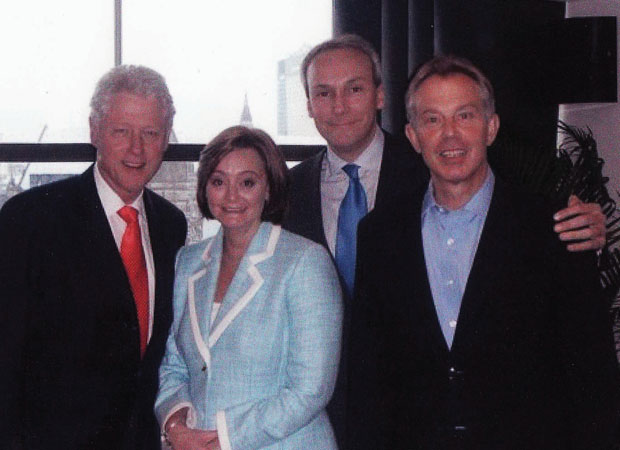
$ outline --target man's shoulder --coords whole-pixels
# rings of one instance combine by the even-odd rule
[[[181,245],[186,241],[188,227],[185,215],[178,207],[162,196],[149,189],[145,189],[144,196],[147,216],[151,230],[158,230],[160,231],[150,237],[153,239],[156,236],[167,241],[174,242],[176,247]]]
[[[305,182],[309,177],[318,177],[320,173],[321,165],[325,150],[323,150],[311,157],[306,159],[295,166],[289,171],[292,184],[296,184],[301,182]]]
[[[504,215],[512,220],[520,220],[531,226],[542,226],[549,228],[553,221],[553,215],[556,209],[555,205],[547,198],[543,195],[534,193],[527,191],[521,187],[507,182],[496,176],[493,196],[491,208],[497,208]]]
[[[411,166],[417,167],[424,171],[427,171],[426,167],[422,158],[419,153],[417,153],[408,140],[403,136],[391,134],[387,132],[384,132],[385,139],[384,148],[384,158],[392,158],[401,163],[405,163]]]
[[[420,185],[413,189],[400,191],[393,196],[385,199],[385,201],[376,204],[375,208],[364,217],[360,223],[359,228],[358,235],[366,235],[370,233],[372,235],[384,234],[388,236],[393,232],[396,226],[408,226],[416,215],[420,217],[423,199],[427,186],[425,185]]]
[[[31,188],[18,194],[7,200],[0,211],[5,213],[10,212],[15,213],[18,211],[28,211],[34,214],[41,215],[46,215],[52,212],[62,212],[58,208],[64,203],[80,198],[80,186],[83,181],[83,175],[75,175],[68,178],[47,184]]]
[[[290,170],[290,183],[288,201],[288,207],[282,224],[284,228],[307,237],[314,237],[316,240],[321,233],[317,228],[319,225],[316,220],[316,214],[320,215],[320,179],[321,161],[325,151],[323,151],[318,154],[302,162]]]
[[[384,131],[385,141],[380,176],[389,192],[383,192],[383,194],[391,194],[415,190],[420,186],[426,185],[429,179],[429,172],[420,155],[414,150],[409,142],[403,136],[395,136]],[[388,195],[382,195],[385,199]]]
[[[181,220],[185,221],[185,216],[183,211],[166,198],[150,189],[145,189],[145,194],[148,198],[148,201],[151,202],[153,207],[157,210],[159,214],[165,214],[173,220]]]
[[[520,187],[509,184],[496,177],[494,192],[484,226],[486,233],[487,240],[494,243],[493,247],[501,248],[516,255],[509,261],[528,261],[531,267],[539,267],[541,271],[554,273],[563,264],[583,265],[582,271],[587,267],[595,270],[594,252],[584,252],[572,253],[567,251],[565,244],[554,231],[555,222],[553,216],[557,209],[556,205],[543,195],[526,191]]]
[[[394,151],[404,152],[408,152],[410,150],[415,153],[412,148],[410,143],[405,136],[401,135],[393,134],[387,131],[383,130],[384,138],[384,147],[389,148]]]

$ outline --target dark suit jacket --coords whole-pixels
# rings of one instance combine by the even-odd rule
[[[602,298],[593,254],[569,254],[552,231],[552,211],[532,196],[515,192],[498,180],[463,298],[452,350],[448,349],[440,329],[427,276],[421,233],[421,208],[424,189],[399,201],[407,208],[387,207],[373,211],[359,224],[356,296],[353,304],[349,368],[351,375],[348,408],[350,449],[424,449],[608,449],[617,397],[617,370],[607,306]]]
[[[185,240],[187,226],[182,212],[158,195],[146,189],[144,197],[155,269],[156,285],[153,330],[144,358],[140,359],[138,324],[130,286],[108,222],[97,194],[92,167],[82,175],[27,191],[9,200],[0,211],[0,321],[0,434],[4,439],[17,433],[24,449],[117,449],[158,448],[159,434],[152,409],[158,385],[158,367],[163,354],[171,317],[171,303],[175,253]]]
[[[291,182],[289,208],[283,224],[284,228],[328,247],[324,233],[321,204],[320,185],[320,174],[325,151],[324,151],[294,167],[291,171]],[[409,191],[428,182],[428,172],[421,159],[406,140],[397,138],[384,132],[385,140],[375,204],[375,208],[399,193]],[[327,408],[340,448],[344,449],[348,448],[344,443],[346,376],[346,346],[349,322],[349,299],[344,298],[345,305],[343,329],[343,349],[338,378],[334,394]]]

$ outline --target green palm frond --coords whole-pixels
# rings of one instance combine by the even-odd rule
[[[612,299],[615,293],[612,287],[620,285],[620,251],[617,247],[613,249],[602,253],[600,259],[599,266],[604,283],[606,287],[612,291],[608,293]],[[617,296],[612,303],[612,309],[617,309],[620,315],[620,296]]]
[[[606,290],[609,297],[613,299],[611,305],[611,311],[614,336],[617,354],[620,354],[620,296],[617,287],[614,292],[614,286],[620,285],[620,250],[617,248],[603,253],[600,258],[599,265],[603,282],[607,286]]]
[[[560,187],[563,196],[574,194],[578,196],[582,201],[590,203],[598,203],[607,217],[611,217],[616,210],[616,205],[607,190],[606,185],[609,179],[601,174],[604,161],[598,154],[596,142],[590,129],[584,130],[570,126],[560,120],[559,129],[565,137],[558,151],[558,158],[571,161],[571,168],[564,174]]]
[[[607,222],[607,243],[609,247],[616,247],[616,244],[620,242],[620,215]]]

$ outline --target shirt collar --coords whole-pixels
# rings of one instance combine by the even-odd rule
[[[94,172],[94,178],[97,191],[106,215],[108,217],[116,216],[119,209],[126,205],[114,190],[113,190],[102,176],[97,163],[95,163]],[[135,201],[128,205],[137,209],[140,215],[145,217],[143,196],[143,190]]]
[[[490,167],[488,167],[486,178],[483,184],[469,201],[457,211],[467,211],[477,216],[481,215],[485,215],[489,208],[493,192],[495,177]],[[426,215],[431,208],[442,211],[446,209],[436,203],[433,193],[433,185],[431,180],[424,197],[422,209],[422,218]]]
[[[374,136],[370,143],[362,152],[353,163],[359,166],[361,171],[379,171],[381,163],[385,136],[377,124]],[[326,157],[328,176],[334,176],[342,174],[342,168],[349,163],[341,158],[328,146]]]

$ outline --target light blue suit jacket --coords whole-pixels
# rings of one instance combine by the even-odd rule
[[[158,420],[162,426],[171,414],[183,407],[189,407],[188,424],[197,429],[217,429],[223,450],[276,449],[336,449],[333,433],[324,409],[332,394],[338,367],[341,334],[342,304],[338,278],[329,255],[323,247],[264,221],[259,227],[223,299],[220,311],[211,325],[210,319],[222,251],[222,230],[212,239],[182,248],[178,255],[174,293],[174,318],[160,372],[160,386],[155,408]]]

